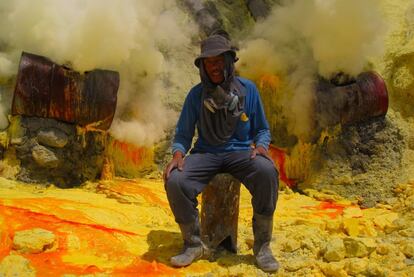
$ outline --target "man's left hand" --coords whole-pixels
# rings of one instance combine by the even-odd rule
[[[249,158],[253,159],[257,156],[255,155],[260,155],[265,157],[269,159],[270,161],[271,159],[269,155],[267,150],[263,146],[259,146],[255,148],[252,150],[251,157]]]

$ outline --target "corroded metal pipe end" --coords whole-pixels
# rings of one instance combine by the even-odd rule
[[[95,128],[105,130],[109,129],[115,113],[117,100],[117,93],[119,86],[120,78],[118,72],[98,69],[81,74],[64,66],[55,63],[45,57],[23,52],[21,57],[13,100],[12,107],[12,114],[48,118],[52,118],[66,122],[86,126],[91,125]]]
[[[338,90],[336,91],[347,94],[344,108],[341,111],[341,123],[344,124],[360,122],[374,117],[385,116],[388,110],[388,92],[384,81],[378,73],[372,71],[368,72],[363,72],[357,76],[355,83]]]
[[[358,75],[355,80],[345,85],[335,85],[325,80],[321,80],[316,91],[317,98],[316,109],[318,113],[317,116],[320,126],[323,127],[339,124],[350,124],[364,121],[371,118],[385,116],[388,110],[388,92],[384,81],[378,73],[372,71],[368,72],[364,72]]]
[[[385,116],[388,110],[389,101],[387,88],[385,83],[381,76],[377,73],[373,71],[365,72],[360,74],[357,78],[357,82],[360,87],[362,92],[366,93],[367,99],[368,104],[371,104],[371,108],[368,113],[372,116]]]

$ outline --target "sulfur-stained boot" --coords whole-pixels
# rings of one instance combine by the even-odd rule
[[[176,267],[184,267],[190,265],[191,263],[207,254],[207,249],[201,240],[200,235],[200,229],[199,224],[198,217],[194,223],[186,224],[179,224],[179,225],[184,242],[184,247],[182,253],[172,257],[170,260],[171,264]]]
[[[266,216],[260,215],[255,213],[253,217],[253,223],[254,243],[253,250],[256,260],[257,264],[259,268],[266,272],[276,272],[279,268],[279,263],[275,258],[270,248],[270,243],[272,236],[273,220],[273,216]]]

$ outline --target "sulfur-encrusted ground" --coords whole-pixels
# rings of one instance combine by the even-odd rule
[[[254,264],[251,247],[252,242],[250,195],[242,188],[240,208],[238,236],[238,255],[222,252],[215,256],[215,261],[201,260],[186,268],[176,269],[169,266],[169,257],[181,249],[181,237],[168,206],[162,182],[158,180],[138,179],[119,179],[86,184],[83,188],[69,189],[23,184],[0,178],[0,276],[266,276]],[[282,265],[276,276],[414,276],[414,179],[411,183],[399,185],[395,191],[398,201],[393,205],[382,205],[364,210],[353,203],[343,200],[337,195],[308,191],[310,197],[287,190],[281,191],[275,216],[274,237],[271,247]]]

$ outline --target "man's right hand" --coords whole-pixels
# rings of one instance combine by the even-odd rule
[[[170,175],[171,171],[175,168],[176,168],[181,171],[183,170],[184,162],[184,158],[183,160],[184,155],[182,152],[178,151],[176,152],[175,152],[172,159],[168,164],[165,169],[163,175],[164,183],[166,183]]]

